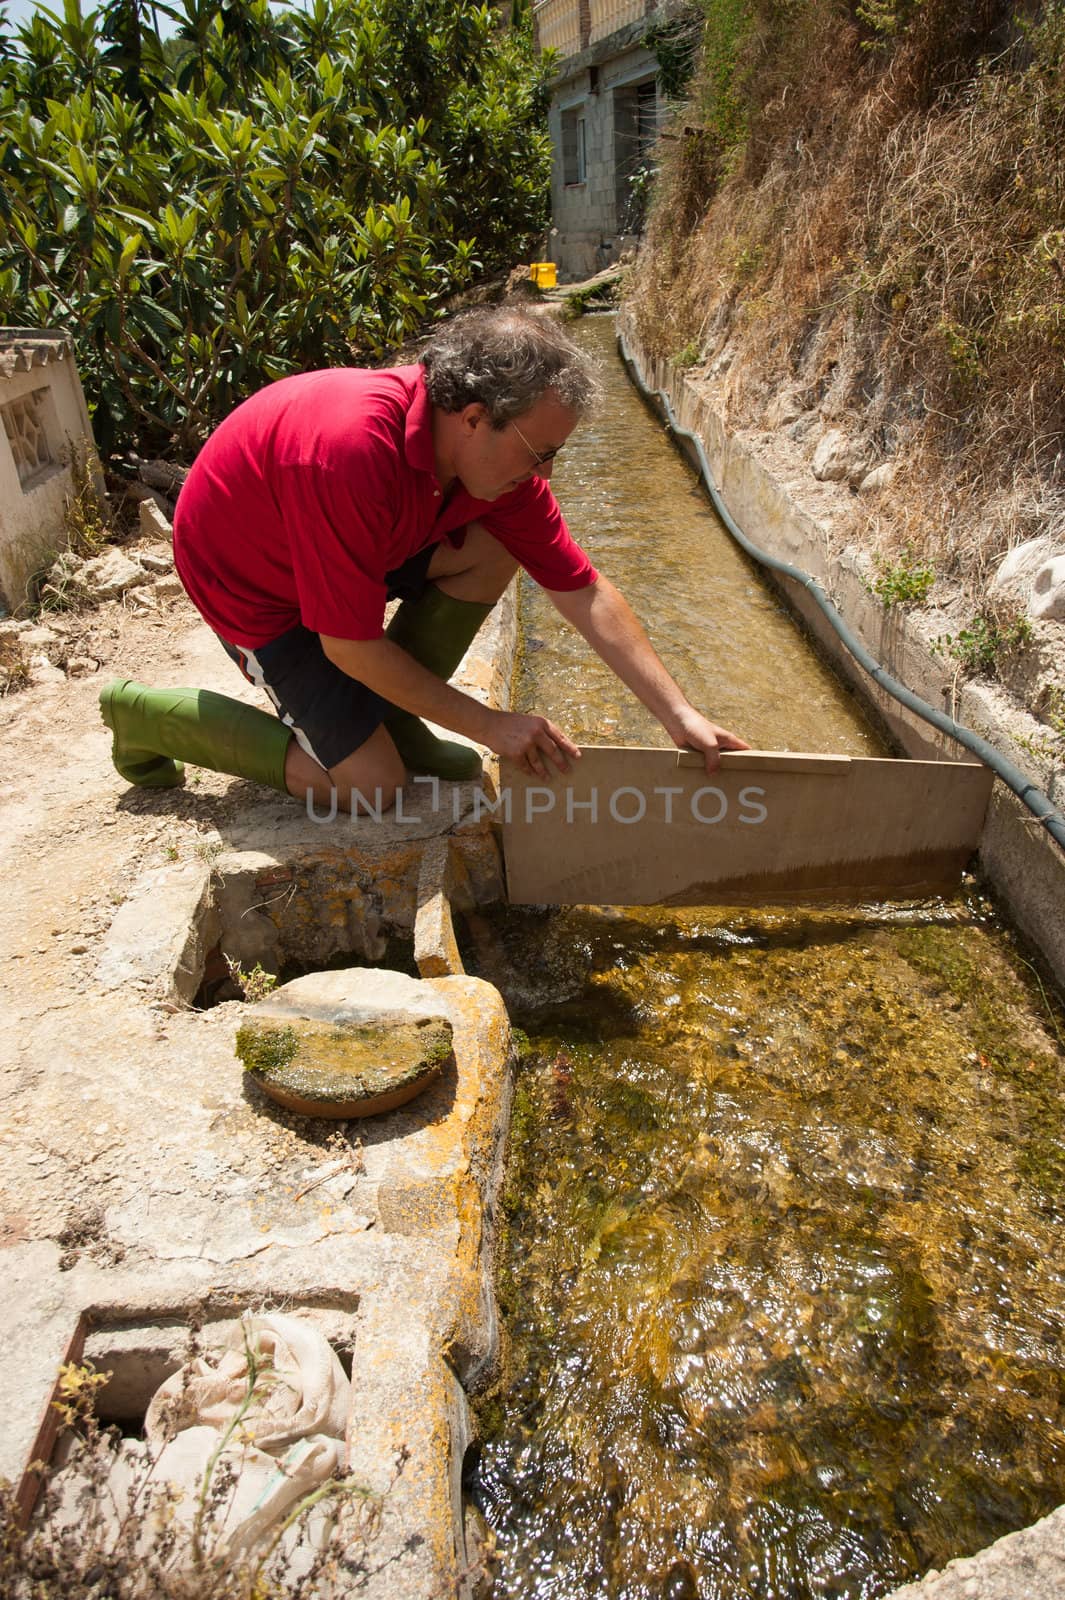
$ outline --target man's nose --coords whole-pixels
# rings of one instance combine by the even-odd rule
[[[533,470],[536,475],[544,479],[550,480],[555,463],[554,455],[550,459],[545,462],[536,464]]]

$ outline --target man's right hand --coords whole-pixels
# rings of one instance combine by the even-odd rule
[[[542,778],[548,776],[545,758],[561,772],[568,772],[570,760],[579,759],[580,751],[561,730],[544,717],[489,710],[471,696],[447,684],[387,637],[362,642],[322,636],[323,651],[341,670],[364,683],[389,702],[487,746],[501,756],[505,756],[526,773]]]
[[[543,778],[549,776],[546,761],[551,761],[560,772],[570,771],[570,761],[580,759],[580,750],[557,726],[542,716],[502,712],[493,712],[485,731],[485,742],[497,754],[508,759],[526,773]]]

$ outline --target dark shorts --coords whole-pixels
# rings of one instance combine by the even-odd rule
[[[346,674],[325,655],[318,633],[299,625],[254,650],[220,639],[223,648],[248,680],[265,691],[283,722],[291,728],[300,746],[327,770],[340,764],[372,735],[393,707],[364,684]],[[426,585],[428,567],[436,545],[431,543],[385,576],[389,599],[418,600]]]

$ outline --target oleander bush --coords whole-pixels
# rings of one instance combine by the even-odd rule
[[[184,0],[180,6],[118,0],[83,14],[79,0],[65,0],[61,14],[41,11],[12,35],[0,7],[0,323],[67,328],[74,335],[99,447],[191,450],[236,401],[267,381],[309,367],[384,357],[478,272],[513,259],[545,225],[549,152],[545,129],[546,87],[526,29],[502,30],[492,9],[469,0],[315,0],[309,10],[279,10],[263,0]]]

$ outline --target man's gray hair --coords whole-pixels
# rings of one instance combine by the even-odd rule
[[[581,416],[591,409],[599,396],[600,388],[594,363],[553,317],[509,309],[482,309],[462,314],[433,337],[421,355],[430,402],[444,412],[456,413],[472,402],[485,406],[492,426],[497,429],[529,410],[547,390],[551,390],[562,404]]]

